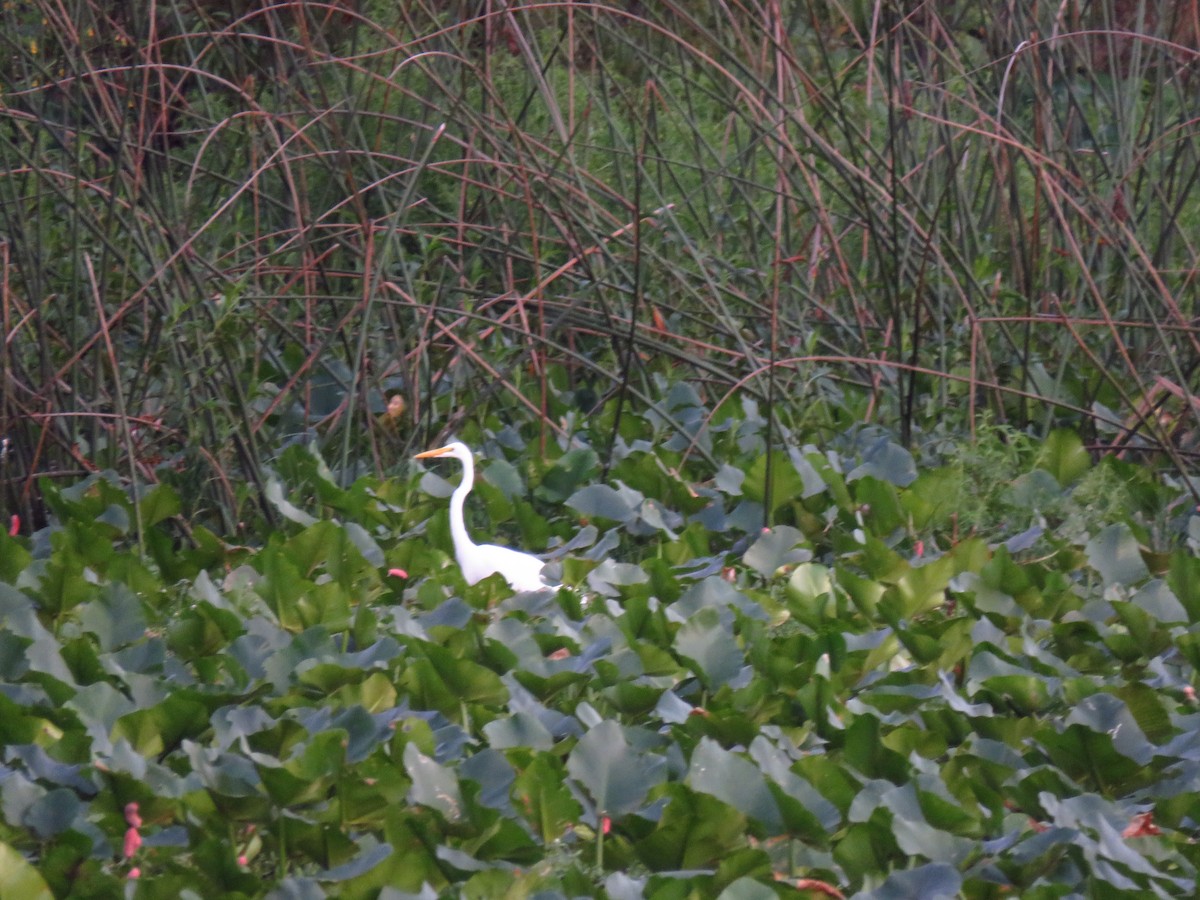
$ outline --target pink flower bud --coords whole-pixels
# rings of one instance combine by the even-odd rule
[[[125,833],[123,850],[125,858],[130,858],[135,854],[142,844],[142,839],[136,827],[130,827]]]

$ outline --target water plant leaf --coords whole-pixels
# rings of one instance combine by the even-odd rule
[[[953,900],[959,896],[962,888],[962,876],[955,867],[942,863],[929,863],[912,869],[894,872],[877,888],[856,895],[862,900]]]
[[[706,736],[701,740],[693,752],[686,781],[694,790],[712,795],[733,807],[766,830],[768,834],[779,834],[784,827],[778,804],[768,788],[762,772],[755,764],[739,755],[728,751]]]
[[[615,720],[605,719],[588,730],[572,750],[567,762],[567,773],[583,786],[594,801],[598,814],[618,817],[634,811],[643,803],[650,789],[661,783],[666,777],[666,760],[656,754],[637,752],[627,739],[624,729]]]
[[[1130,585],[1145,580],[1150,573],[1142,557],[1138,543],[1128,526],[1122,523],[1116,523],[1105,528],[1087,543],[1085,550],[1090,565],[1100,573],[1106,585]]]
[[[26,860],[23,855],[7,843],[0,843],[0,895],[25,898],[29,900],[51,900],[54,895],[36,867]]]
[[[428,806],[439,811],[451,822],[458,820],[463,813],[463,802],[457,777],[453,770],[441,765],[421,752],[413,742],[404,747],[403,762],[407,773],[412,782],[409,799],[413,803]]]
[[[566,785],[561,761],[547,753],[537,753],[515,778],[512,791],[514,803],[535,834],[547,845],[561,837],[581,817],[582,809]]]
[[[794,565],[809,561],[812,556],[811,550],[804,546],[806,539],[802,531],[791,526],[781,525],[765,531],[759,536],[743,556],[743,562],[764,577],[772,577],[781,567]]]
[[[746,845],[747,818],[729,805],[706,792],[696,791],[677,783],[668,783],[662,791],[666,802],[653,831],[634,844],[641,861],[655,871],[690,870],[714,867],[732,852]]]
[[[737,675],[743,664],[743,655],[733,634],[716,609],[706,606],[693,614],[684,624],[675,637],[675,649],[680,655],[696,664],[698,673],[710,689],[715,689],[727,683]]]
[[[1037,456],[1036,465],[1052,474],[1060,486],[1067,487],[1091,468],[1091,459],[1078,434],[1066,429],[1055,429],[1048,434]]]

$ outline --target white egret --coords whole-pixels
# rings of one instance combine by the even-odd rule
[[[499,545],[473,543],[467,531],[464,518],[464,506],[466,498],[473,488],[474,468],[472,451],[462,442],[454,442],[445,446],[417,454],[417,459],[447,457],[453,457],[463,464],[463,478],[451,495],[450,506],[450,526],[455,555],[467,583],[473,585],[494,573],[500,573],[515,591],[555,590],[561,585],[548,585],[540,575],[545,562],[536,556]]]

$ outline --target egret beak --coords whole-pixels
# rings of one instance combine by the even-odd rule
[[[451,452],[451,449],[448,445],[443,447],[418,453],[414,457],[415,459],[430,458],[444,456]]]

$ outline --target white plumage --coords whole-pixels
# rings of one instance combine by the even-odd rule
[[[477,544],[472,541],[465,526],[464,507],[466,498],[473,488],[474,476],[473,456],[471,450],[462,442],[454,442],[443,447],[417,454],[416,458],[454,457],[463,464],[463,478],[450,497],[450,523],[455,555],[467,583],[473,585],[494,573],[500,573],[515,591],[556,590],[560,585],[549,585],[540,577],[544,562],[538,557],[506,547],[492,544]]]

